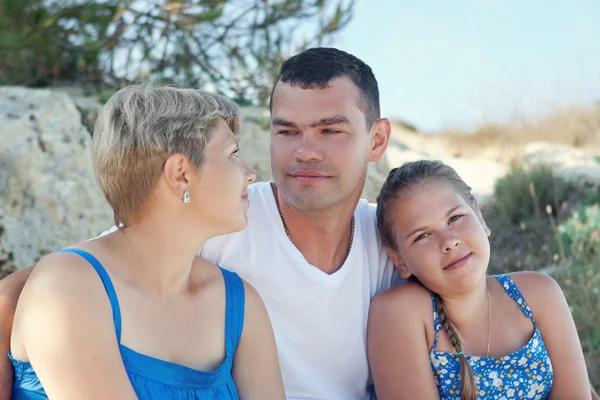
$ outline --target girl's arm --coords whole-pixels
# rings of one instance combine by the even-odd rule
[[[11,346],[16,358],[28,360],[32,365],[49,399],[73,400],[86,399],[137,399],[122,362],[118,346],[110,303],[100,278],[91,266],[77,256],[65,254],[51,254],[39,262],[24,287],[17,306],[12,333]]]
[[[592,399],[591,390],[582,349],[574,322],[567,302],[559,285],[549,276],[534,272],[518,272],[510,275],[513,279],[527,300],[540,331],[551,360],[554,373],[554,379],[549,399]]]
[[[273,331],[270,320],[263,302],[255,288],[244,281],[245,295],[245,301],[244,324],[242,334],[234,359],[232,375],[241,400],[260,400],[265,399],[284,400],[285,396]]]
[[[426,336],[424,315],[432,314],[432,306],[431,299],[427,291],[417,285],[409,283],[380,293],[373,299],[370,309],[367,335],[368,345],[368,354],[378,400],[425,399],[440,399],[434,379],[429,357],[429,350]],[[433,317],[430,323],[433,327]]]

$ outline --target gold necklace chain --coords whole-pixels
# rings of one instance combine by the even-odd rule
[[[486,293],[488,302],[488,340],[487,347],[486,358],[489,358],[491,344],[492,320],[492,314],[491,301],[490,297],[489,290],[486,289]],[[454,327],[464,347],[467,354],[471,355],[465,342],[462,336],[456,327]]]
[[[290,234],[286,224],[278,201],[276,201],[277,206],[278,210],[284,229],[285,232],[287,236],[290,241],[293,245],[293,241]],[[347,254],[349,254],[353,244],[354,233],[355,227],[355,219],[353,214],[351,221],[351,233]]]

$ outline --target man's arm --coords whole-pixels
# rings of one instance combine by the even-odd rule
[[[10,349],[10,339],[14,316],[18,300],[24,285],[29,277],[35,266],[34,264],[26,268],[13,273],[0,280],[0,398],[5,399],[9,399],[11,395],[13,383],[13,367],[8,357],[8,353]]]

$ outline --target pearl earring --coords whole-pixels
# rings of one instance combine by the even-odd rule
[[[185,204],[189,204],[191,202],[191,198],[189,193],[186,189],[183,194],[183,198],[182,199]]]

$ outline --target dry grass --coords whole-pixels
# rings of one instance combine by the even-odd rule
[[[541,141],[571,146],[592,152],[597,152],[600,147],[600,106],[595,106],[588,109],[570,109],[560,110],[540,120],[511,125],[489,124],[480,128],[473,134],[469,135],[453,133],[444,134],[449,153],[466,158],[481,156],[503,162],[510,163],[519,159],[526,144]]]
[[[399,122],[393,123],[393,134],[396,139],[410,148],[425,151],[429,148],[442,148],[449,155],[461,158],[480,158],[509,164],[521,160],[524,148],[528,143],[542,141],[573,146],[597,155],[600,151],[600,104],[587,108],[558,110],[542,119],[504,125],[498,124],[488,124],[481,127],[474,132],[448,131],[442,131],[435,134],[419,134],[407,129]]]

